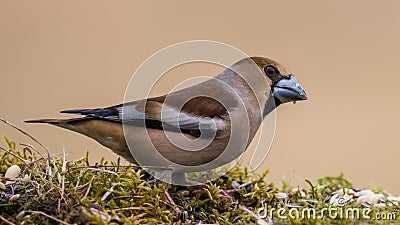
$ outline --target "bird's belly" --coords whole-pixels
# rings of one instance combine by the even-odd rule
[[[190,135],[170,131],[154,129],[147,129],[147,133],[143,133],[144,129],[132,127],[128,128],[125,127],[125,135],[130,150],[137,163],[143,167],[162,167],[173,168],[180,171],[189,172],[211,169],[224,165],[236,159],[244,150],[240,148],[234,149],[227,154],[225,152],[230,136],[226,135],[221,138],[217,138],[201,140]]]

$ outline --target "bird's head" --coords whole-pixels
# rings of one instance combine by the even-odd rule
[[[267,82],[269,83],[270,89],[275,100],[276,105],[289,102],[294,102],[307,99],[307,95],[293,74],[288,71],[284,66],[273,60],[263,57],[250,57],[259,67],[266,77]]]

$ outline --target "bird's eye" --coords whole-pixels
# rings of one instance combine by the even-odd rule
[[[273,66],[266,66],[264,69],[265,72],[268,77],[271,78],[275,76],[276,70]]]

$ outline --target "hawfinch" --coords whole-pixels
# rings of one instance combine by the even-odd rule
[[[307,95],[292,73],[276,61],[262,57],[251,57],[240,60],[214,77],[201,83],[166,95],[139,100],[104,108],[90,109],[66,110],[60,113],[80,114],[85,117],[66,119],[46,119],[25,121],[31,123],[47,123],[83,134],[95,140],[131,162],[145,162],[143,166],[167,167],[177,174],[182,174],[195,171],[207,170],[221,166],[234,160],[244,152],[254,137],[261,123],[267,114],[283,103],[307,100]]]

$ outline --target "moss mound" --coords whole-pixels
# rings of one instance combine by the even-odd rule
[[[187,224],[288,224],[399,224],[398,212],[398,199],[383,192],[354,189],[351,183],[341,175],[334,177],[323,177],[314,184],[310,180],[308,189],[293,188],[285,181],[280,189],[272,183],[265,182],[268,171],[260,175],[251,173],[247,169],[238,165],[224,176],[210,183],[208,188],[182,187],[173,186],[166,188],[165,184],[156,181],[139,168],[132,165],[120,165],[120,159],[113,161],[102,160],[92,165],[88,159],[88,154],[80,160],[68,161],[63,157],[51,157],[42,155],[31,145],[18,145],[4,137],[6,145],[0,149],[0,223],[7,224],[160,224],[168,223]],[[15,176],[6,176],[6,172],[13,164],[21,167]],[[165,194],[166,189],[176,204],[171,204]],[[362,197],[365,191],[377,199]],[[350,215],[346,215],[346,210],[355,211]],[[368,215],[362,215],[363,211],[368,210]],[[354,212],[360,211],[359,218]],[[338,214],[328,215],[332,211]]]

